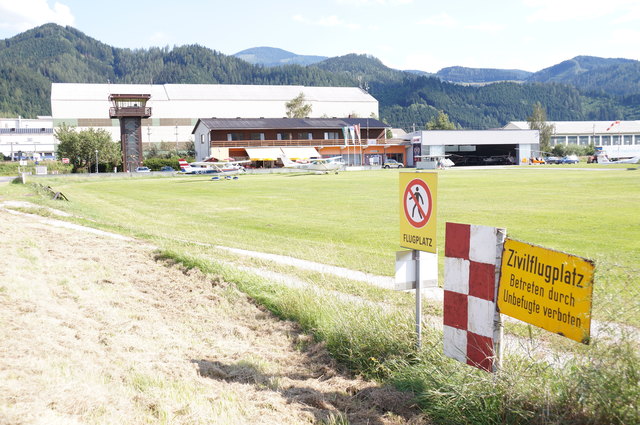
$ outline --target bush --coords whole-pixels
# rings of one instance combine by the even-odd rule
[[[14,175],[18,175],[19,171],[18,170],[19,167],[21,171],[35,173],[35,167],[36,165],[34,161],[28,161],[26,166],[20,166],[18,161],[5,161],[0,163],[0,175],[9,176]],[[59,161],[44,160],[46,161],[39,161],[38,165],[46,166],[48,174],[66,174],[71,172],[72,166],[68,164],[63,164]]]
[[[162,167],[166,166],[170,166],[176,170],[180,170],[179,169],[178,157],[167,158],[163,158],[155,157],[156,158],[151,158],[144,160],[143,164],[148,167],[153,171],[159,171]]]
[[[595,149],[594,145],[585,146],[575,145],[567,145],[561,144],[553,147],[551,151],[554,156],[558,156],[562,157],[567,155],[588,156],[595,154]]]

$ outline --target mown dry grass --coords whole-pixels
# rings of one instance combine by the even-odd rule
[[[37,423],[137,424],[150,423],[192,424],[289,424],[312,423],[391,424],[425,423],[413,405],[410,394],[396,392],[350,376],[336,366],[322,345],[316,344],[292,323],[278,320],[251,302],[233,286],[193,270],[187,272],[154,258],[153,247],[133,241],[122,241],[80,231],[53,227],[42,219],[0,211],[0,235],[5,242],[0,249],[0,424]]]

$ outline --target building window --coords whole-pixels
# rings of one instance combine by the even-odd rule
[[[576,145],[577,143],[577,136],[568,136],[567,139],[567,143],[571,145]]]
[[[342,139],[342,137],[341,133],[335,132],[325,132],[324,135],[325,140],[338,140]]]
[[[615,145],[621,145],[621,136],[619,135],[610,136],[612,137],[612,144]]]
[[[601,145],[600,136],[594,136],[596,135],[592,136],[591,137],[591,143],[595,146],[599,146]]]
[[[579,143],[581,146],[585,146],[589,145],[589,136],[579,136]]]
[[[564,144],[565,140],[565,137],[563,136],[555,136],[551,138],[551,145],[555,145]]]
[[[266,139],[265,138],[264,133],[251,133],[251,140],[258,140],[262,141]]]
[[[299,140],[305,140],[303,139],[312,140],[313,138],[313,136],[311,132],[307,132],[309,133],[298,133],[297,138]]]
[[[204,144],[205,142],[205,134],[201,134],[200,136],[200,140],[201,144]]]
[[[611,136],[601,136],[602,145],[604,146],[608,146],[611,145]]]
[[[636,135],[634,136],[635,140],[635,144],[637,145],[640,145],[640,135]]]
[[[625,135],[624,138],[624,145],[631,145],[633,144],[632,140],[632,136],[630,135]]]
[[[236,141],[243,140],[243,133],[227,133],[227,141]]]
[[[277,136],[277,140],[281,141],[282,140],[291,140],[292,138],[292,133],[277,133],[276,138]]]

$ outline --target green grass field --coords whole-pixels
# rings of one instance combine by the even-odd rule
[[[328,280],[325,287],[342,290],[391,305],[403,305],[402,310],[356,306],[329,295],[319,296],[297,289],[289,289],[218,263],[216,259],[229,259],[228,255],[187,241],[276,253],[391,276],[399,243],[399,187],[397,171],[344,172],[338,175],[246,175],[237,180],[212,182],[208,177],[184,176],[165,178],[54,178],[37,180],[68,196],[70,203],[33,196],[33,186],[13,185],[0,186],[2,197],[29,200],[71,212],[79,223],[151,240],[168,257],[226,279],[282,317],[295,320],[323,341],[336,358],[357,372],[416,392],[419,404],[437,423],[627,423],[638,420],[638,348],[633,339],[595,340],[587,347],[535,329],[533,335],[554,349],[554,355],[564,366],[559,368],[544,361],[517,355],[506,359],[503,372],[493,378],[441,356],[441,332],[425,334],[424,349],[415,353],[411,312],[407,297],[360,291],[353,282],[340,282],[308,273],[307,280]],[[638,277],[640,273],[640,168],[525,167],[504,169],[454,169],[438,172],[438,246],[442,255],[444,244],[444,226],[447,221],[504,227],[512,238],[590,258],[596,262],[593,319],[640,326]],[[507,328],[508,333],[526,336],[526,330]]]
[[[399,213],[398,174],[394,171],[345,172],[338,175],[246,175],[237,180],[211,181],[209,177],[183,176],[172,178],[90,178],[37,180],[63,192],[70,200],[65,209],[92,221],[92,225],[154,240],[158,243],[169,240],[193,241],[281,254],[383,275],[392,275],[394,270],[394,252],[399,249]],[[453,169],[439,173],[437,218],[438,222],[438,247],[442,252],[444,244],[444,225],[446,221],[505,227],[509,237],[596,260],[598,271],[595,290],[602,303],[635,301],[637,292],[627,290],[640,269],[640,170],[632,168],[592,169],[547,167],[475,170]],[[636,317],[625,317],[622,321],[640,322]]]

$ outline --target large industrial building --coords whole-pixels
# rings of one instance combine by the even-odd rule
[[[193,141],[192,131],[198,119],[215,117],[224,118],[249,117],[281,118],[286,116],[286,104],[303,92],[306,103],[312,106],[311,117],[378,117],[378,101],[362,89],[351,87],[324,87],[245,85],[181,84],[148,85],[138,84],[80,84],[52,83],[51,104],[54,127],[66,123],[79,129],[100,127],[110,131],[115,141],[120,139],[120,123],[118,117],[113,117],[113,95],[147,95],[146,106],[150,115],[142,120],[142,138],[144,143]]]
[[[225,118],[248,117],[281,118],[287,115],[286,104],[303,93],[305,104],[311,105],[311,115],[315,117],[378,117],[378,101],[359,87],[313,87],[299,86],[166,84],[162,85],[126,84],[71,84],[53,83],[51,101],[53,125],[58,126],[64,123],[76,127],[80,130],[88,128],[102,128],[111,133],[113,139],[122,141],[124,169],[131,169],[142,162],[143,143],[175,142],[177,147],[179,143],[194,142],[192,134],[195,125],[200,118],[220,117]]]
[[[547,124],[552,125],[554,129],[550,142],[551,146],[562,144],[567,145],[593,146],[607,154],[611,158],[622,158],[640,155],[640,121],[548,121]],[[529,129],[528,121],[514,121],[506,125],[504,129]]]
[[[17,118],[0,118],[0,154],[5,157],[11,160],[24,159],[32,159],[36,160],[45,159],[55,159],[56,141],[51,117],[39,117],[36,119],[26,119],[19,117]]]

